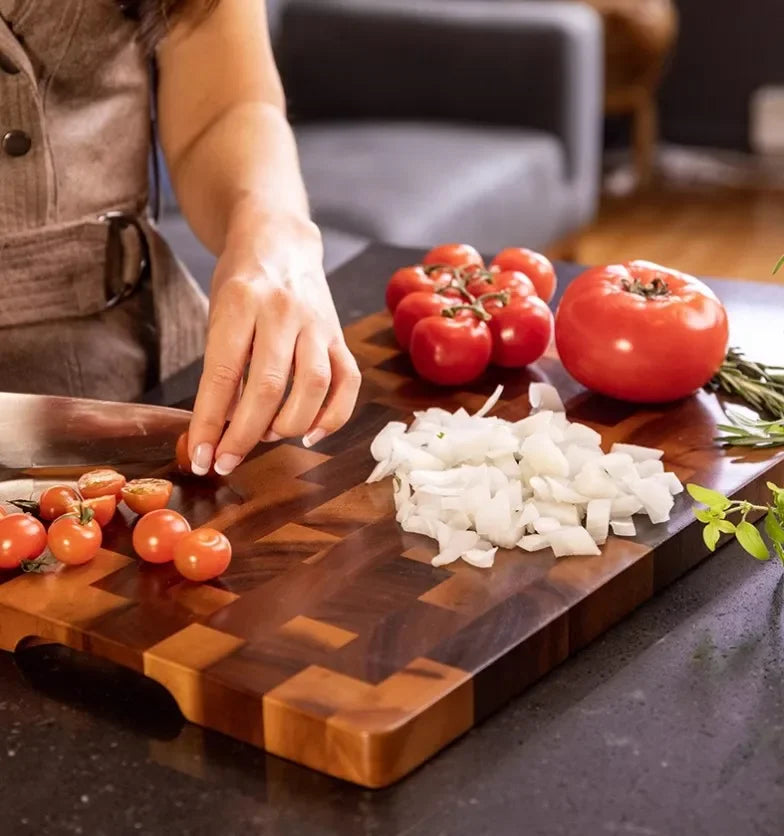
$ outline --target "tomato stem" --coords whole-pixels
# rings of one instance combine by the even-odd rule
[[[510,292],[505,290],[504,291],[500,291],[484,294],[477,300],[479,304],[483,304],[488,301],[499,301],[504,306],[508,305],[510,300]]]
[[[40,507],[38,501],[30,500],[18,499],[16,500],[8,500],[9,503],[23,512],[28,513],[38,518],[40,514]]]
[[[627,279],[623,279],[621,283],[624,290],[647,299],[662,298],[672,295],[670,289],[665,279],[659,276],[655,276],[648,285],[638,279],[631,281]]]
[[[443,310],[441,314],[443,317],[453,319],[458,312],[466,310],[472,312],[479,319],[484,322],[489,321],[492,317],[479,303],[475,302],[474,304],[459,305]]]

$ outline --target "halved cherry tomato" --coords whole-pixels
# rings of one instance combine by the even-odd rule
[[[113,495],[109,495],[73,502],[69,508],[70,513],[80,512],[80,506],[90,509],[93,513],[95,520],[101,528],[107,525],[112,519],[116,511],[117,503],[117,498]]]
[[[66,565],[81,565],[88,562],[94,558],[102,544],[102,532],[90,509],[83,507],[77,512],[64,515],[55,520],[50,526],[48,534],[48,546],[55,558]]]
[[[132,540],[134,549],[140,558],[148,562],[159,564],[173,560],[176,546],[182,537],[191,531],[190,525],[182,515],[170,509],[161,509],[148,513],[139,519],[133,531]]]
[[[38,501],[39,509],[39,516],[45,520],[53,520],[70,511],[73,504],[80,502],[80,497],[77,491],[73,487],[62,485],[58,485],[45,489],[42,493]]]
[[[438,316],[427,317],[416,323],[411,334],[410,351],[412,362],[417,372],[422,378],[438,385],[453,386],[471,382],[482,374],[490,362],[492,351],[492,337],[487,324],[469,311],[459,313],[453,318]]]
[[[199,528],[183,536],[177,544],[174,554],[174,564],[179,573],[187,579],[196,582],[206,581],[221,575],[230,564],[232,553],[231,544],[224,534],[212,528]]]
[[[146,514],[166,507],[171,497],[173,486],[171,482],[165,479],[147,478],[131,480],[122,489],[122,499],[133,512],[140,514]]]
[[[76,484],[81,495],[86,499],[112,495],[119,496],[126,480],[123,475],[110,468],[104,468],[91,471],[82,475]]]
[[[426,265],[445,265],[462,268],[473,266],[484,267],[484,261],[479,252],[472,245],[457,243],[451,243],[438,246],[430,250],[425,256],[422,263]]]
[[[518,368],[526,366],[539,360],[546,350],[552,338],[554,318],[549,306],[535,294],[527,297],[512,297],[506,306],[494,301],[486,303],[486,310],[493,316],[488,324],[493,340],[492,363],[507,368]]]
[[[450,300],[437,293],[414,292],[402,299],[394,314],[394,332],[399,345],[405,350],[409,349],[411,334],[416,323],[425,317],[438,315],[456,301]]]
[[[530,278],[536,289],[537,295],[546,302],[550,301],[554,295],[557,283],[556,273],[551,262],[544,255],[525,248],[508,248],[498,253],[491,263],[491,268],[496,267],[503,271],[520,271]]]
[[[713,291],[706,285],[692,276],[645,261],[635,261],[627,264],[592,268],[576,278],[567,288],[556,315],[555,332],[558,354],[567,371],[586,388],[622,400],[638,403],[657,403],[673,401],[689,396],[709,381],[720,368],[726,356],[729,333],[727,312]]]
[[[29,514],[19,513],[10,513],[0,518],[0,569],[17,569],[24,560],[32,560],[40,556],[46,548],[47,542],[47,533],[41,522]]]
[[[496,273],[488,272],[471,282],[468,286],[469,293],[478,298],[486,294],[507,291],[511,294],[522,297],[537,295],[536,289],[530,278],[520,271],[504,271]]]

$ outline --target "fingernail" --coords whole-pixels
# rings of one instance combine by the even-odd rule
[[[303,437],[303,444],[307,449],[315,445],[325,438],[327,434],[325,430],[318,428]]]
[[[191,464],[191,468],[194,474],[199,476],[203,476],[207,474],[212,464],[214,449],[212,445],[208,443],[201,443],[195,449]]]
[[[241,461],[241,457],[233,454],[224,454],[219,455],[214,466],[215,471],[218,475],[225,476],[231,474]]]
[[[281,440],[281,436],[276,433],[270,431],[270,432],[266,433],[262,440],[267,443],[273,443]]]

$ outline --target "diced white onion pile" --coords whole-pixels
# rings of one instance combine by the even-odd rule
[[[482,409],[472,417],[462,408],[453,413],[436,407],[417,413],[411,426],[391,421],[372,442],[371,453],[378,464],[367,481],[373,483],[394,475],[394,495],[397,519],[404,530],[438,540],[439,552],[432,562],[437,567],[462,559],[476,567],[491,568],[498,547],[509,549],[519,547],[528,552],[551,548],[556,556],[598,555],[610,532],[623,538],[636,535],[634,515],[645,513],[654,524],[668,522],[674,502],[673,496],[684,490],[675,473],[665,471],[661,459],[664,451],[625,444],[614,444],[609,455],[601,451],[601,435],[585,425],[568,422],[558,392],[548,384],[533,383],[528,391],[533,413],[520,421],[512,422],[488,416],[503,392],[500,386]]]

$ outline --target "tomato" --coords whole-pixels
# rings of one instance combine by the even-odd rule
[[[104,468],[91,471],[82,475],[78,481],[77,486],[81,496],[87,499],[109,495],[119,496],[126,480],[123,475],[110,468]]]
[[[418,321],[424,317],[440,315],[443,310],[454,304],[454,300],[450,301],[443,296],[435,293],[415,292],[405,297],[398,306],[394,315],[394,330],[396,338],[401,348],[407,351],[410,344],[411,332]]]
[[[537,295],[535,286],[525,273],[518,271],[504,271],[496,273],[487,273],[468,284],[468,292],[477,298],[486,294],[507,291],[517,296],[523,297]]]
[[[98,525],[102,528],[108,524],[112,519],[116,511],[117,503],[117,498],[113,495],[107,495],[109,496],[97,497],[71,503],[68,510],[72,513],[80,513],[82,508],[88,508],[93,512],[94,518]]]
[[[74,503],[78,503],[81,499],[78,493],[73,487],[62,485],[58,485],[45,489],[42,493],[38,501],[39,509],[39,516],[45,520],[53,520],[71,510]]]
[[[98,523],[87,508],[83,508],[77,513],[71,513],[61,516],[51,524],[48,534],[48,545],[51,552],[57,560],[68,565],[81,565],[88,562],[94,558],[102,544],[102,532]]]
[[[189,438],[188,431],[184,431],[179,437],[176,444],[175,455],[175,459],[179,470],[183,473],[192,474],[191,460],[189,453]]]
[[[15,569],[19,567],[23,560],[32,560],[40,556],[46,548],[47,542],[47,533],[41,522],[31,515],[22,513],[10,513],[0,518],[0,569]]]
[[[553,297],[557,284],[557,277],[552,264],[544,255],[525,248],[507,248],[500,252],[491,263],[491,267],[496,267],[503,271],[520,271],[530,278],[534,285],[537,293],[545,302],[549,302]]]
[[[147,478],[145,479],[136,479],[129,482],[122,488],[122,499],[133,512],[140,514],[146,514],[166,507],[171,497],[173,486],[171,482],[165,479]]]
[[[418,374],[424,379],[436,384],[450,386],[468,383],[479,377],[488,366],[492,352],[492,337],[487,324],[468,311],[465,316],[460,314],[453,318],[433,316],[422,319],[413,327],[410,343],[411,359]]]
[[[174,553],[174,564],[179,573],[187,579],[196,582],[205,581],[220,576],[230,564],[232,553],[231,544],[224,534],[212,528],[199,528],[185,535],[179,540]]]
[[[421,266],[402,267],[394,273],[390,279],[386,291],[386,303],[390,312],[394,313],[398,305],[404,297],[414,292],[435,292],[437,277],[429,275]]]
[[[189,523],[181,514],[169,509],[161,509],[150,512],[139,519],[133,531],[132,540],[134,548],[139,557],[148,562],[155,563],[165,563],[173,560],[175,547],[181,538],[191,530]]]
[[[512,297],[507,306],[496,302],[488,302],[485,307],[492,317],[488,324],[493,340],[492,363],[507,368],[517,368],[526,366],[538,360],[545,352],[553,336],[553,315],[546,303],[536,295],[525,297]]]
[[[566,290],[555,319],[555,338],[560,358],[571,375],[587,388],[618,399],[642,403],[659,403],[681,399],[695,392],[712,378],[725,359],[728,341],[728,320],[726,311],[712,290],[694,277],[644,261],[637,261],[627,264],[593,268],[579,276]]]
[[[446,265],[459,268],[472,267],[484,267],[484,262],[482,256],[472,245],[454,243],[439,246],[429,251],[425,256],[422,263],[426,265]]]

